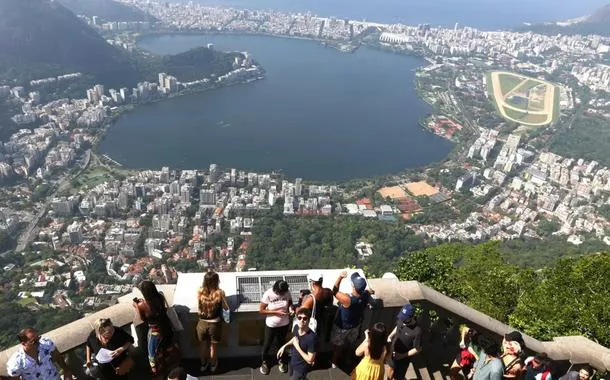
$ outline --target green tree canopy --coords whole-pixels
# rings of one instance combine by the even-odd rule
[[[568,335],[583,335],[599,342],[605,346],[610,345],[610,296],[610,288],[608,284],[610,269],[610,253],[604,253],[575,258],[562,259],[554,268],[544,272],[542,280],[524,292],[516,309],[510,316],[509,320],[511,324],[538,338],[547,340],[557,336]]]
[[[610,271],[610,253],[606,253],[561,259],[554,267],[535,272],[531,269],[508,264],[502,259],[499,242],[488,242],[479,245],[457,244],[445,244],[408,254],[398,260],[395,272],[401,280],[417,280],[490,316],[513,326],[538,339],[549,340],[556,336],[575,335],[584,335],[606,346],[610,345],[610,312],[608,278]]]
[[[407,255],[399,260],[397,267],[397,276],[403,280],[417,280],[437,290],[501,321],[508,322],[507,316],[516,308],[519,297],[532,281],[534,275],[532,271],[507,264],[502,258],[498,250],[499,242],[490,242],[477,245],[459,244],[444,244]]]

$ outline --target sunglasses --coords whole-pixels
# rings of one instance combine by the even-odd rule
[[[300,321],[304,321],[309,320],[309,317],[300,316],[296,318]]]

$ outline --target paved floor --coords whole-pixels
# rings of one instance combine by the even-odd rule
[[[289,378],[288,374],[279,372],[278,367],[274,365],[271,369],[269,375],[264,375],[259,372],[260,361],[256,358],[236,358],[231,360],[225,359],[220,361],[217,371],[213,374],[208,372],[201,375],[199,371],[199,362],[196,360],[189,360],[183,361],[183,365],[190,375],[197,376],[201,379],[222,380],[285,380]],[[317,368],[308,374],[308,380],[342,380],[350,378],[346,373],[339,369],[333,369],[323,365],[321,368]]]

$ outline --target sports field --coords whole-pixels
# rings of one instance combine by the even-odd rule
[[[431,196],[440,193],[438,189],[430,185],[424,181],[418,182],[413,182],[406,184],[406,188],[412,195],[417,196]]]
[[[500,71],[492,72],[487,75],[488,89],[489,94],[496,104],[497,109],[501,116],[510,121],[518,123],[528,127],[540,127],[548,125],[557,119],[559,111],[557,105],[559,101],[558,88],[554,85],[548,82],[514,73]]]

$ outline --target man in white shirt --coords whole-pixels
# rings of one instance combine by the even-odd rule
[[[73,379],[61,353],[57,349],[53,341],[48,338],[42,337],[32,328],[27,328],[22,330],[17,336],[21,344],[17,352],[11,356],[7,363],[7,369],[9,376],[14,379],[29,380],[60,380],[59,372],[53,363],[56,363],[63,371],[63,380]]]

